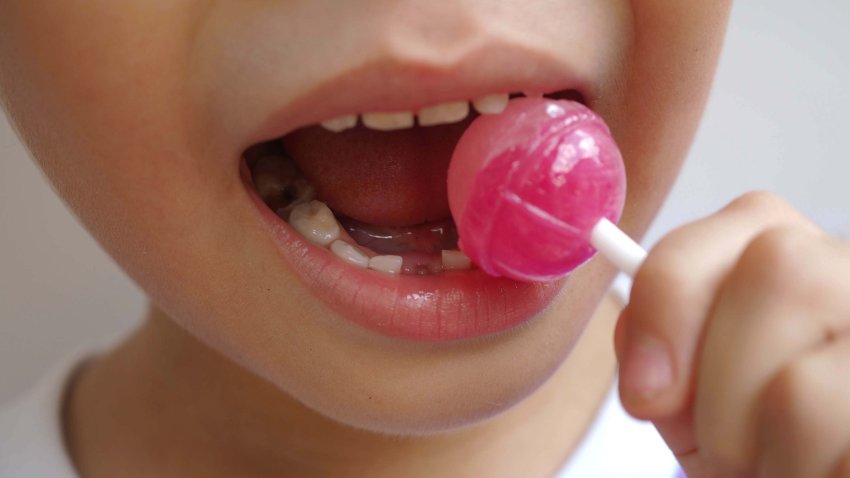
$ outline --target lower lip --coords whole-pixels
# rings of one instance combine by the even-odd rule
[[[362,327],[385,336],[409,340],[431,342],[471,339],[502,332],[532,320],[556,298],[566,279],[545,283],[526,283],[489,276],[479,270],[446,273],[430,276],[390,275],[351,266],[339,260],[328,251],[309,244],[265,205],[254,190],[247,166],[242,160],[240,170],[242,180],[265,225],[273,237],[284,259],[311,291],[342,317]]]

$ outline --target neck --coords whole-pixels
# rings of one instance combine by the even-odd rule
[[[78,377],[69,394],[65,416],[66,438],[70,452],[82,477],[133,476],[325,476],[550,476],[567,460],[594,417],[613,380],[615,362],[611,337],[618,310],[604,302],[568,359],[545,385],[511,410],[476,426],[439,435],[401,439],[357,430],[332,421],[317,414],[195,339],[158,311],[153,310],[141,328],[115,350],[89,363]]]

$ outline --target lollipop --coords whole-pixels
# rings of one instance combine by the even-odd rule
[[[448,173],[449,204],[459,232],[461,250],[487,274],[525,281],[547,281],[565,276],[588,260],[599,250],[627,273],[634,274],[646,253],[614,225],[619,219],[624,204],[626,187],[624,166],[620,152],[603,120],[591,110],[577,102],[539,98],[514,99],[502,114],[481,116],[473,122],[457,144]]]

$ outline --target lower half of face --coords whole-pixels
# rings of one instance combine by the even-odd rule
[[[537,389],[569,354],[613,273],[594,259],[561,282],[526,284],[488,277],[460,256],[446,197],[446,172],[454,144],[477,115],[497,114],[512,97],[539,94],[582,101],[605,118],[623,153],[629,184],[622,228],[637,236],[643,232],[670,188],[701,115],[725,26],[728,2],[685,3],[674,0],[616,0],[397,2],[288,1],[251,3],[209,0],[102,2],[16,0],[0,4],[0,83],[8,112],[59,192],[108,251],[174,321],[210,345],[322,414],[357,427],[396,433],[428,433],[472,423],[502,411]]]

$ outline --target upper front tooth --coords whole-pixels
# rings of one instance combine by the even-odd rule
[[[363,122],[366,127],[377,130],[386,131],[408,128],[414,126],[414,115],[410,112],[373,112],[371,113],[364,113],[362,116]]]
[[[338,132],[355,127],[357,123],[357,115],[351,114],[353,115],[348,115],[342,116],[321,122],[321,126],[333,132]]]
[[[509,94],[505,93],[506,94],[495,94],[483,96],[473,101],[473,105],[478,112],[482,114],[499,114],[506,108],[509,101]]]
[[[460,121],[466,118],[469,113],[469,103],[466,101],[459,101],[440,104],[421,109],[417,115],[421,126],[428,126],[442,124],[452,123]]]
[[[340,227],[330,209],[324,203],[314,200],[307,203],[301,204],[297,206],[291,211],[289,219],[289,224],[307,240],[312,243],[322,247],[326,247],[340,237]]]

